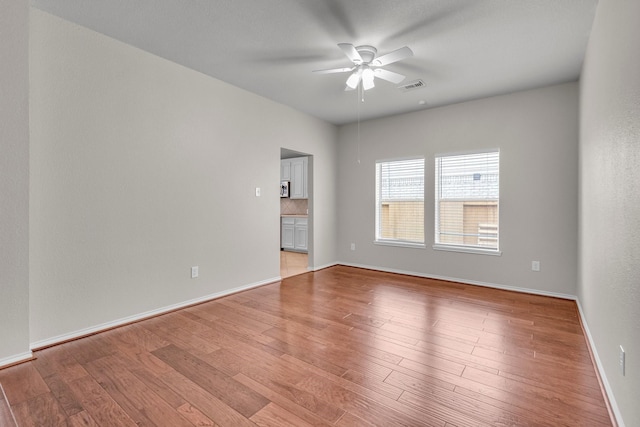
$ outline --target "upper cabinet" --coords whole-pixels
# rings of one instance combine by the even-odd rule
[[[297,158],[285,159],[281,160],[281,180],[290,181],[290,199],[308,199],[308,158],[306,157]]]
[[[287,160],[281,160],[281,175],[280,177],[281,181],[290,181],[291,179],[291,163],[290,159],[285,159]]]
[[[306,156],[301,158],[297,158],[291,159],[291,179],[290,192],[291,190],[290,198],[295,199],[308,199],[307,188],[307,169],[308,161]]]

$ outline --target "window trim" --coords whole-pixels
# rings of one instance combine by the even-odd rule
[[[379,240],[373,240],[375,245],[387,246],[402,247],[408,248],[425,249],[427,244],[423,243],[417,243],[407,241],[403,241],[390,239],[381,239]]]
[[[376,245],[398,247],[413,248],[422,249],[426,248],[426,188],[426,177],[427,167],[426,163],[427,159],[425,155],[415,155],[395,158],[379,159],[374,161],[375,174],[374,179],[375,183],[374,206],[375,213],[374,218],[374,239],[373,243]],[[423,206],[423,221],[424,219],[422,242],[416,242],[401,240],[378,238],[380,215],[379,209],[380,201],[378,191],[378,164],[385,163],[406,161],[409,160],[422,160],[423,164],[423,196],[422,200]]]
[[[452,252],[486,255],[497,256],[501,256],[502,252],[500,248],[500,234],[498,234],[498,248],[487,248],[479,246],[441,243],[435,241],[438,237],[438,224],[439,216],[437,211],[439,204],[436,199],[439,193],[437,187],[440,177],[435,174],[438,169],[436,165],[438,158],[478,154],[493,153],[498,153],[498,188],[500,188],[500,148],[489,148],[483,149],[442,153],[438,153],[434,155],[434,184],[435,189],[434,196],[434,243],[432,246],[433,250]],[[500,195],[498,198],[498,226],[500,222]]]
[[[502,255],[502,251],[498,249],[490,249],[478,247],[470,246],[462,246],[458,245],[437,243],[432,245],[433,250],[443,251],[476,254],[487,255],[500,256]]]

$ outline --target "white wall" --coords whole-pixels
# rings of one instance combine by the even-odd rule
[[[314,256],[316,266],[335,262],[335,185],[336,127],[35,9],[31,9],[31,186],[30,205],[31,343],[37,346],[148,312],[249,285],[261,283],[279,277],[279,171],[281,146],[314,155]],[[199,265],[200,278],[189,279],[192,265]],[[262,188],[262,197],[255,197],[255,187]]]
[[[636,0],[601,0],[598,5],[581,78],[580,207],[580,262],[578,295],[601,364],[606,374],[606,381],[615,398],[619,415],[627,426],[640,426],[640,281],[640,27],[637,22],[640,15],[640,3]],[[626,375],[622,376],[618,367],[618,354],[619,344],[626,350]]]
[[[20,360],[30,356],[28,335],[29,331],[28,306],[29,289],[28,252],[29,226],[28,215],[29,172],[28,45],[29,6],[27,0],[0,0],[0,366]]]
[[[578,83],[560,85],[469,102],[361,123],[360,164],[357,163],[357,130],[355,124],[339,128],[339,224],[338,257],[342,262],[500,286],[522,288],[548,294],[576,295],[577,246],[578,136]],[[441,153],[496,148],[501,149],[500,226],[500,257],[484,255],[435,251],[431,246],[434,241],[434,154]],[[427,245],[425,250],[374,245],[374,208],[375,160],[421,155],[426,157],[425,237]],[[541,261],[541,272],[531,272],[531,260]],[[356,251],[350,251],[350,242],[356,243]]]

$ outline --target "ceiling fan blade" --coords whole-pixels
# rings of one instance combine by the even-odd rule
[[[352,44],[348,43],[339,43],[338,45],[349,59],[355,64],[360,64],[363,62],[362,58],[356,49]]]
[[[397,84],[404,80],[405,76],[401,74],[390,71],[383,69],[374,69],[374,75],[377,77],[390,82]]]
[[[413,56],[413,51],[408,47],[406,46],[401,48],[379,57],[374,59],[371,64],[375,66],[381,66],[396,62],[412,56]]]
[[[361,72],[357,71],[356,71],[347,79],[346,84],[349,88],[353,89],[357,88],[358,85],[361,79]]]
[[[313,72],[315,73],[322,74],[339,73],[353,71],[355,67],[349,67],[345,68],[338,68],[330,69],[314,70]]]

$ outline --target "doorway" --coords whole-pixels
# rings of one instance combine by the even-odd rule
[[[280,159],[280,168],[281,188],[283,183],[288,184],[288,197],[280,197],[280,274],[281,278],[289,277],[311,271],[313,246],[313,223],[312,219],[313,195],[313,155],[285,148],[281,148]]]

